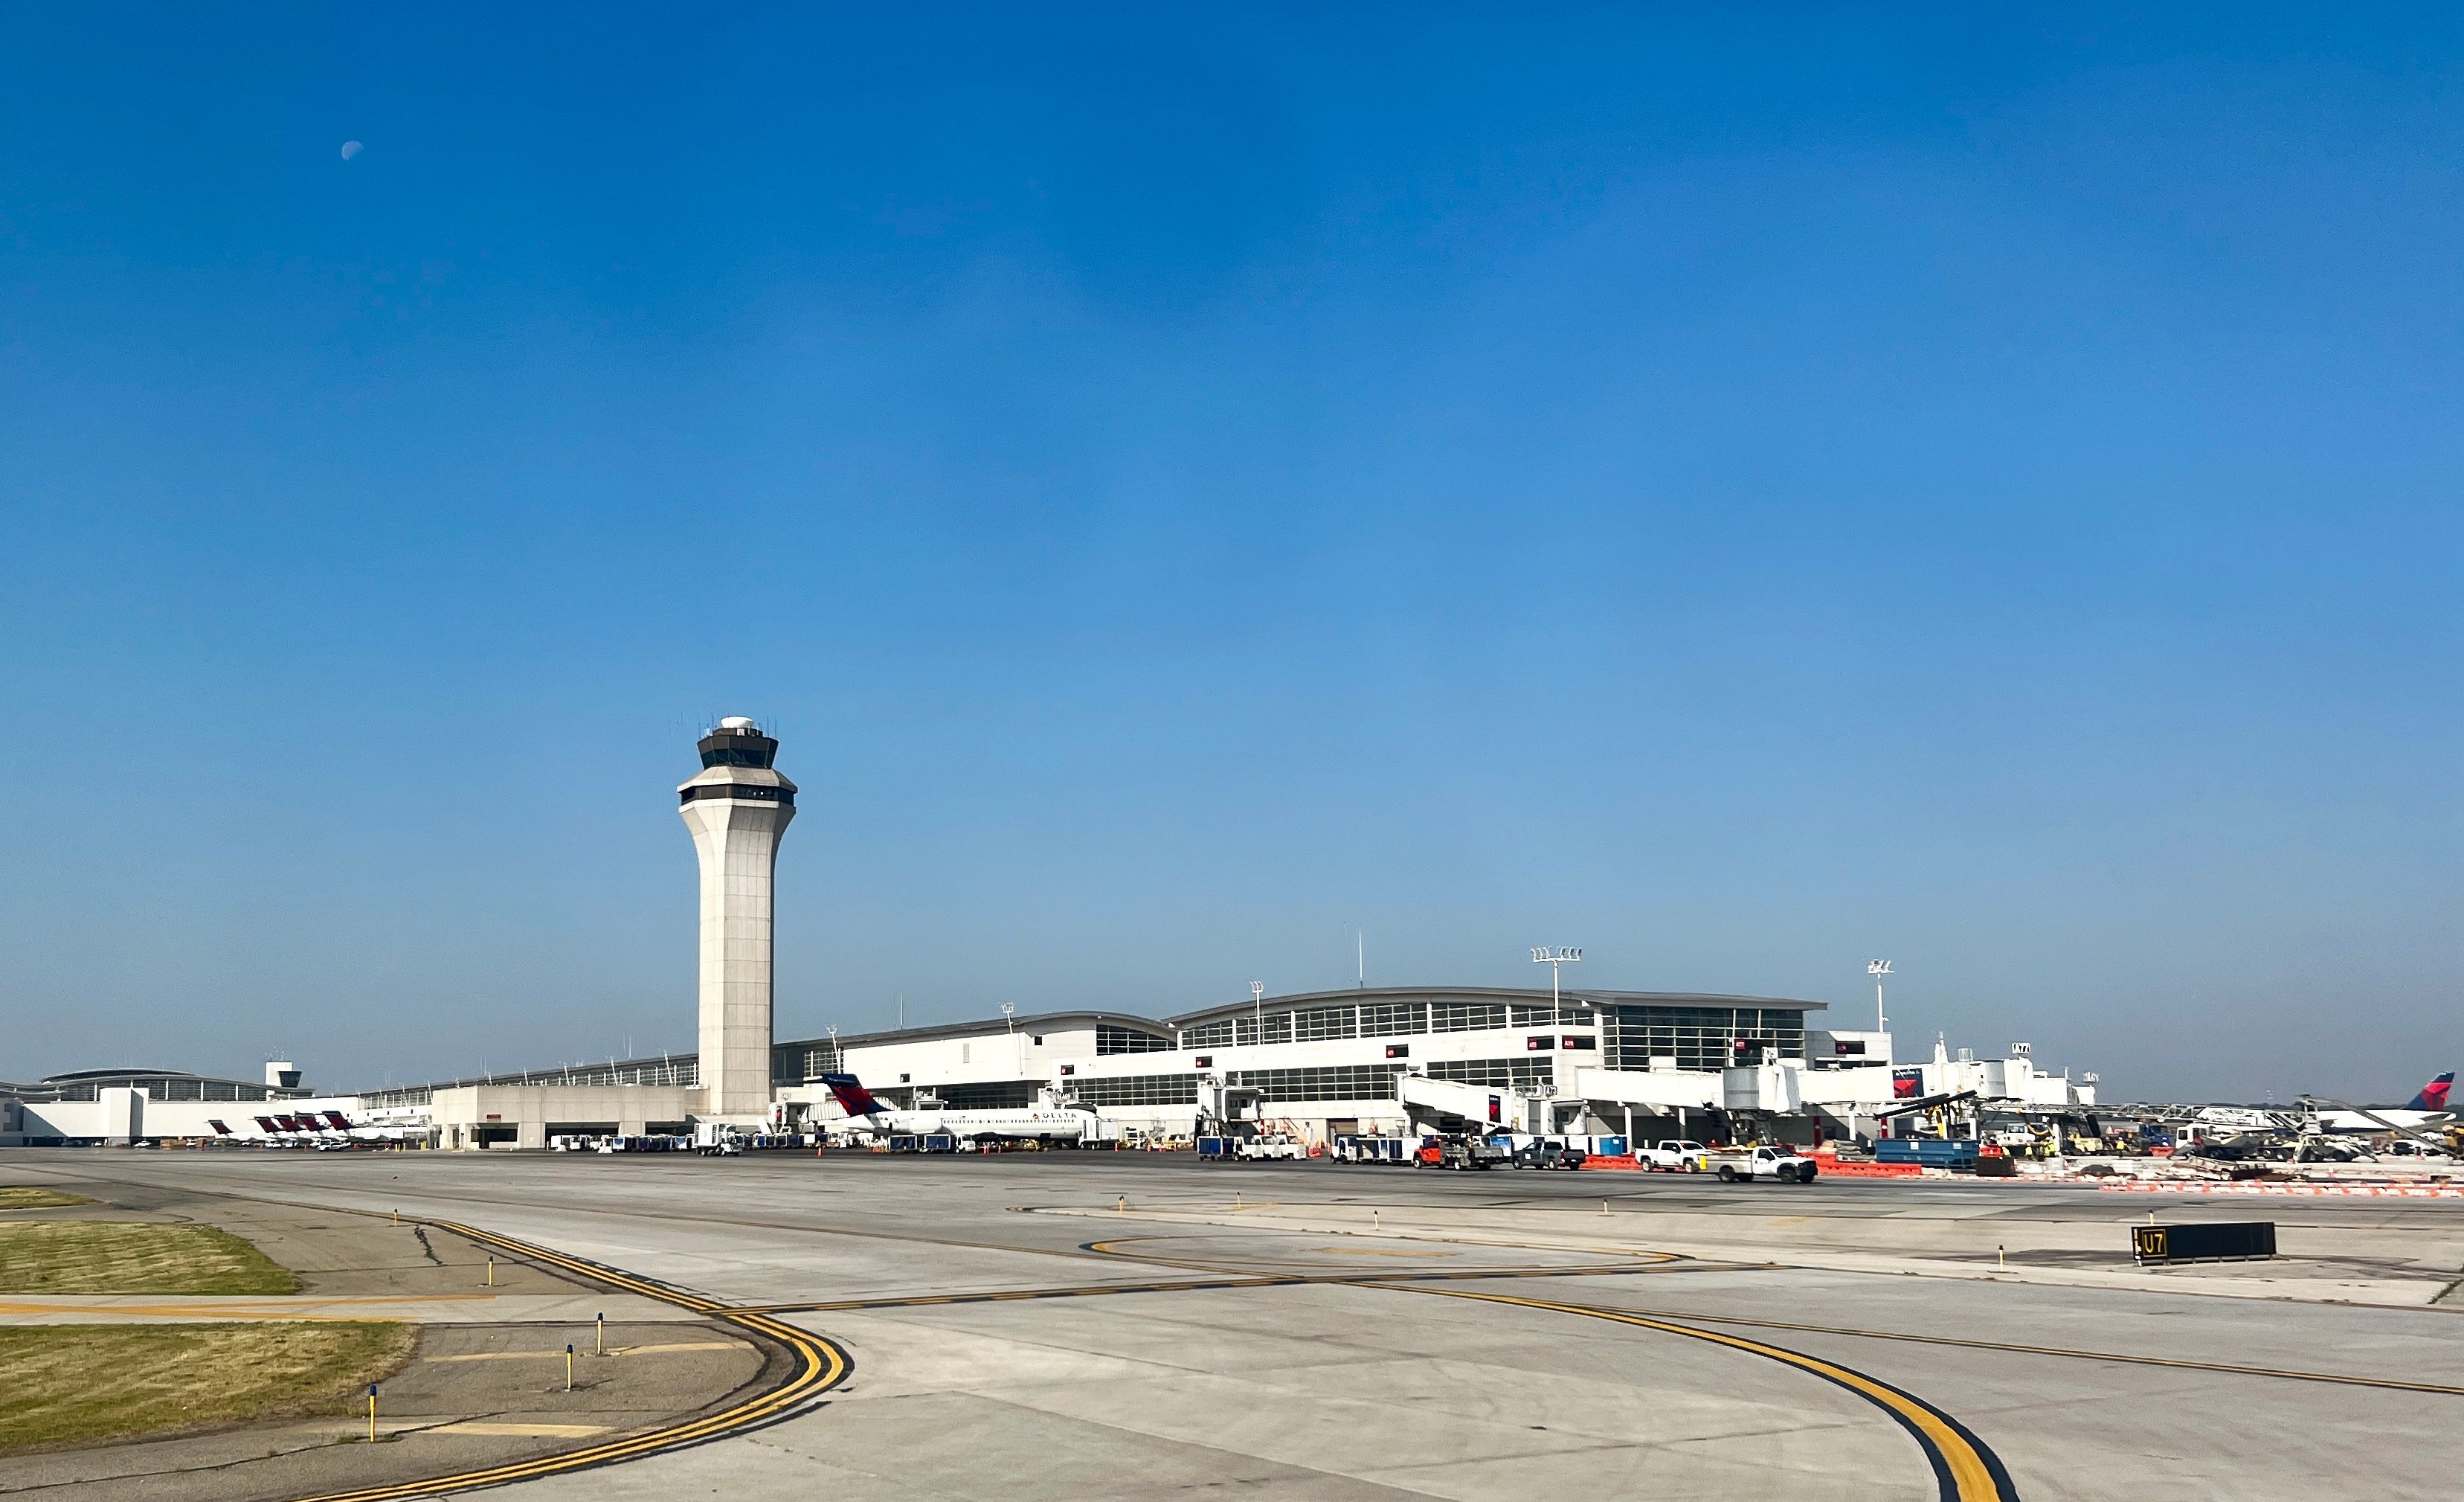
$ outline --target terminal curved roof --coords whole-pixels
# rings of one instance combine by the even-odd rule
[[[1529,1005],[1548,1004],[1552,996],[1548,988],[1459,986],[1403,986],[1317,991],[1230,1002],[1163,1019],[1171,1027],[1183,1027],[1214,1020],[1247,1015],[1258,1009],[1284,1010],[1353,1003],[1380,1003],[1411,1000],[1505,1002]],[[1567,1003],[1602,1005],[1703,1007],[1747,1007],[1806,1011],[1827,1009],[1828,1003],[1779,998],[1712,993],[1672,993],[1568,988],[1558,998]]]
[[[144,1067],[126,1067],[73,1071],[47,1075],[36,1084],[0,1086],[22,1097],[69,1092],[67,1098],[94,1098],[91,1093],[108,1087],[131,1086],[154,1092],[156,1099],[234,1101],[306,1098],[316,1093],[309,1089],[270,1086],[258,1081],[202,1075],[180,1070]]]
[[[1091,1010],[1069,1010],[1018,1016],[881,1030],[864,1033],[842,1033],[834,1040],[839,1047],[876,1046],[951,1038],[1004,1034],[1009,1031],[1060,1031],[1102,1026],[1122,1027],[1168,1038],[1172,1029],[1154,1018],[1125,1013]],[[826,1037],[783,1041],[776,1047],[823,1047],[834,1041]]]

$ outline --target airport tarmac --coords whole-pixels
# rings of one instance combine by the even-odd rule
[[[2464,1463],[2463,1204],[2406,1202],[2154,1205],[2163,1219],[2276,1218],[2288,1261],[2138,1272],[2125,1250],[2145,1201],[2055,1185],[1880,1181],[1759,1186],[1636,1174],[1439,1173],[1315,1164],[1200,1165],[1179,1156],[1045,1154],[989,1158],[143,1154],[99,1151],[11,1153],[11,1180],[250,1197],[451,1224],[664,1283],[634,1292],[755,1309],[829,1338],[847,1369],[759,1425],[574,1474],[546,1469],[503,1489],[528,1498],[798,1497],[857,1487],[914,1499],[1136,1498],[1188,1491],[1265,1497],[1477,1499],[1541,1492],[1639,1498],[2141,1498],[2154,1492],[2252,1499],[2435,1494]]]

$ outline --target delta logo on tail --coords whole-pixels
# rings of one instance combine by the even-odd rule
[[[2455,1077],[2453,1070],[2434,1076],[2408,1104],[2406,1109],[2431,1112],[2443,1112],[2447,1110],[2450,1092]]]
[[[874,1096],[851,1074],[839,1073],[819,1075],[819,1081],[826,1087],[842,1108],[849,1116],[870,1116],[887,1113],[889,1109]]]

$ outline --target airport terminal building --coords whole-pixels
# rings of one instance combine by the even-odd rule
[[[702,769],[674,790],[699,862],[697,1051],[439,1082],[308,1101],[289,1065],[272,1066],[264,1085],[142,1070],[103,1071],[0,1090],[0,1144],[189,1138],[393,1140],[452,1150],[546,1148],[553,1138],[678,1137],[699,1125],[754,1131],[826,1129],[842,1113],[819,1077],[848,1072],[893,1106],[977,1110],[1068,1104],[1091,1110],[1116,1138],[1177,1137],[1230,1125],[1315,1142],[1353,1133],[1403,1136],[1432,1124],[1531,1134],[1731,1139],[1745,1131],[1796,1140],[1872,1135],[1897,1091],[1888,1034],[1815,1027],[1825,1003],[1743,995],[1466,986],[1373,987],[1261,997],[1158,1017],[1100,1010],[1068,1011],[776,1043],[773,1028],[774,878],[779,846],[795,815],[798,786],[774,767],[779,742],[748,718],[727,717],[696,743]],[[2013,1064],[2048,1104],[2087,1104],[2093,1092]]]
[[[1805,1137],[1865,1134],[1892,1093],[1887,1037],[1809,1027],[1825,1003],[1705,994],[1439,986],[1351,989],[1262,998],[1156,1019],[1124,1011],[1067,1011],[783,1042],[771,1048],[771,1126],[825,1129],[841,1115],[819,1077],[847,1072],[893,1106],[984,1110],[1057,1101],[1086,1106],[1131,1135],[1189,1136],[1209,1121],[1238,1121],[1316,1142],[1350,1133],[1404,1135],[1415,1129],[1406,1097],[1420,1079],[1474,1087],[1500,1097],[1499,1128],[1534,1134],[1724,1136],[1736,1115]],[[697,1111],[698,1059],[674,1054],[370,1093],[370,1108],[427,1109],[440,1148],[541,1147],[553,1137],[679,1132]]]

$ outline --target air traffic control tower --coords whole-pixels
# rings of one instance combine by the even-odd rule
[[[779,743],[745,717],[728,717],[698,742],[703,770],[679,787],[682,816],[696,845],[700,872],[698,992],[699,1083],[705,1093],[704,1117],[764,1119],[770,1107],[773,1027],[774,874],[779,841],[795,813],[796,785],[772,768]]]

